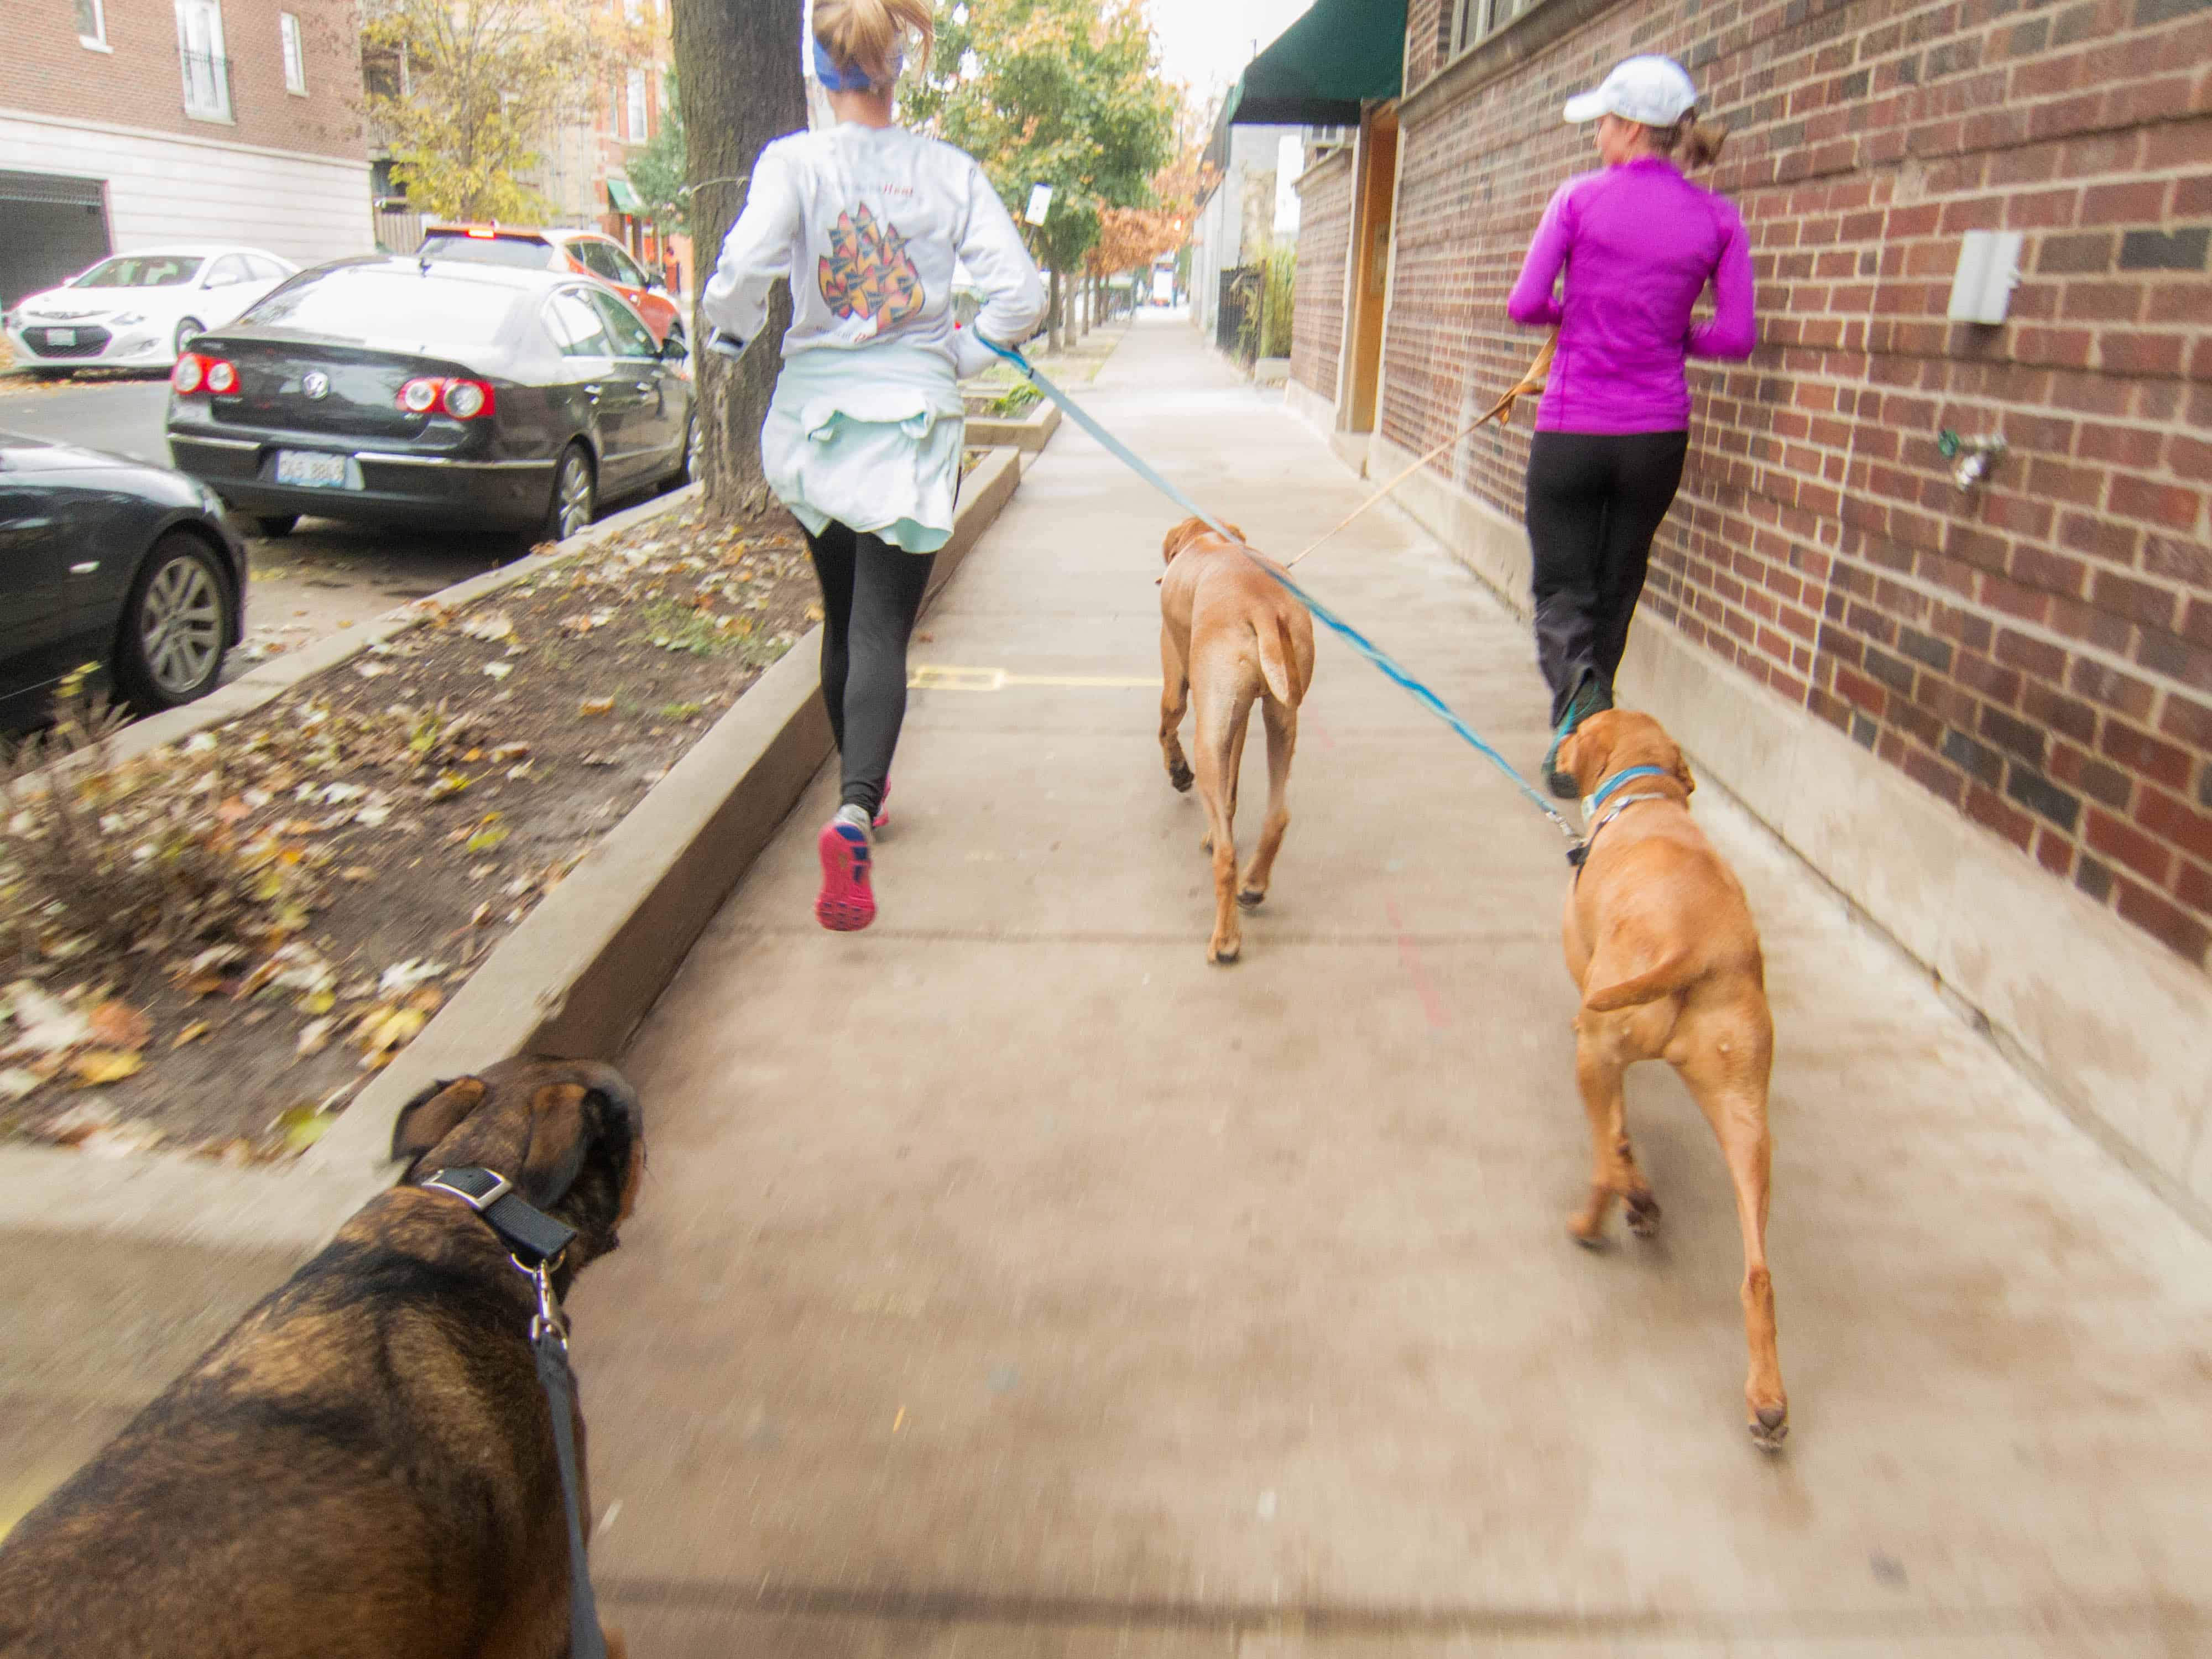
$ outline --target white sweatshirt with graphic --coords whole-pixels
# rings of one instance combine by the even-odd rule
[[[937,351],[958,375],[975,373],[995,360],[955,327],[950,304],[956,264],[963,264],[988,301],[974,327],[1000,344],[1026,340],[1046,315],[1047,290],[1009,215],[975,160],[957,148],[897,126],[878,129],[848,122],[830,129],[790,135],[763,148],[753,169],[746,205],[725,241],[717,266],[702,295],[701,309],[709,325],[744,342],[760,332],[773,280],[788,277],[796,312],[782,347],[787,363],[812,352],[850,349],[895,341]]]

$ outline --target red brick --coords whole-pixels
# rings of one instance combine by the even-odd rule
[[[2147,834],[2097,806],[2087,808],[2085,842],[2094,850],[2144,877],[2154,884],[2163,884],[2173,866],[2172,851]]]
[[[2158,221],[2164,213],[2167,186],[2164,180],[2136,180],[2125,183],[2092,186],[2083,191],[2077,222],[2082,225],[2133,224]]]
[[[2195,764],[2186,751],[2117,720],[2107,720],[2098,747],[2111,760],[2176,791],[2185,789]]]
[[[2180,531],[2192,531],[2198,523],[2203,501],[2198,491],[2173,485],[2166,485],[2124,474],[2113,477],[2109,505],[2114,513]]]
[[[2212,930],[2156,892],[2122,877],[2115,876],[2115,907],[2124,918],[2150,933],[2191,963],[2203,967],[2209,945],[2212,945]]]
[[[2196,811],[2172,797],[2155,789],[2146,788],[2134,814],[2136,822],[2148,831],[2172,843],[2199,860],[2212,860],[2212,817]]]
[[[2106,330],[2100,332],[2098,342],[2098,361],[2106,373],[2130,375],[2179,375],[2184,362],[2186,337],[2179,334],[2148,333]]]
[[[2178,606],[2177,594],[2169,590],[2112,572],[2100,572],[2092,586],[2091,601],[2101,609],[2142,624],[2171,630]]]

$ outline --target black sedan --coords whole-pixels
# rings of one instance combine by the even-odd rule
[[[15,730],[42,717],[57,683],[86,664],[94,665],[131,704],[147,711],[192,701],[217,684],[226,652],[240,640],[248,563],[244,545],[224,524],[222,505],[208,489],[176,472],[70,446],[0,432],[0,726]]]
[[[560,539],[591,523],[598,501],[690,475],[694,453],[693,382],[679,341],[663,351],[639,315],[605,286],[574,275],[423,259],[378,258],[337,262],[298,275],[230,325],[197,337],[173,370],[167,430],[173,460],[272,535],[287,533],[301,514],[364,521],[521,531]]]

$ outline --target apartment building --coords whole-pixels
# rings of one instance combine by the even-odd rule
[[[237,239],[305,264],[370,249],[369,174],[359,113],[360,74],[356,14],[346,0],[8,0],[7,52],[0,56],[0,302],[9,303],[112,252],[177,240]]]

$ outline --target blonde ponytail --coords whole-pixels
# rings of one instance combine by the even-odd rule
[[[876,88],[887,88],[896,79],[904,36],[910,33],[919,39],[921,60],[926,64],[934,41],[934,14],[930,0],[814,0],[813,36],[841,68],[858,68]]]
[[[1648,128],[1655,151],[1673,157],[1680,151],[1679,160],[1686,171],[1709,166],[1717,159],[1729,131],[1723,123],[1697,118],[1693,111],[1672,126]]]

